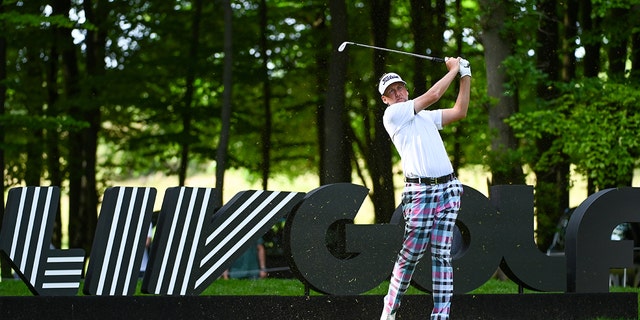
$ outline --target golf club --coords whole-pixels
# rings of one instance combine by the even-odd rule
[[[441,58],[422,55],[401,51],[385,48],[368,45],[351,42],[344,42],[339,46],[338,51],[341,52],[345,49],[348,44],[374,49],[386,51],[396,53],[408,55],[433,61],[436,62],[440,62],[444,64],[445,60]]]

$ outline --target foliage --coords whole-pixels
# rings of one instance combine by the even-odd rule
[[[516,114],[509,121],[521,139],[533,140],[546,135],[557,135],[553,148],[544,154],[537,164],[541,170],[554,166],[560,160],[556,157],[562,153],[568,155],[578,171],[591,179],[598,188],[614,187],[628,185],[632,176],[640,155],[640,139],[637,134],[637,129],[640,125],[640,94],[637,87],[633,85],[607,82],[597,79],[591,79],[560,86],[562,93],[559,98],[551,102],[548,109]]]
[[[104,182],[119,177],[137,176],[159,171],[171,175],[176,174],[179,164],[179,147],[181,142],[189,142],[192,162],[210,162],[214,157],[220,127],[220,106],[223,92],[222,75],[223,46],[221,32],[225,27],[221,18],[216,16],[216,3],[204,4],[204,16],[218,17],[203,21],[198,60],[187,61],[192,7],[188,2],[128,1],[111,4],[106,49],[106,71],[104,76],[84,79],[82,90],[89,90],[90,86],[107,88],[109,93],[100,97],[102,124],[100,140],[98,171]],[[267,1],[268,33],[268,57],[262,57],[259,46],[259,2],[234,2],[234,88],[229,167],[245,167],[259,177],[262,166],[260,155],[264,118],[260,105],[264,78],[259,73],[263,59],[267,59],[269,67],[268,79],[272,94],[273,128],[270,151],[274,173],[292,176],[318,169],[318,107],[322,105],[325,80],[323,73],[326,66],[318,63],[332,49],[327,36],[332,21],[326,4],[318,1],[296,2]],[[366,135],[372,135],[371,129],[373,117],[364,115],[381,106],[374,89],[378,75],[371,74],[372,58],[376,53],[369,50],[350,50],[346,108],[360,146],[367,146]],[[95,27],[81,17],[52,14],[50,5],[29,7],[30,13],[21,13],[28,8],[17,1],[4,19],[24,30],[37,27],[39,21],[47,21],[37,37],[47,39],[47,23],[74,29],[78,51],[83,53],[84,35]],[[481,49],[474,43],[478,30],[463,27],[477,17],[477,6],[472,2],[465,2],[462,20],[451,20],[451,30],[465,30],[465,57],[474,63],[474,74],[482,75]],[[394,6],[390,32],[394,34],[392,48],[411,51],[413,42],[407,29],[411,26],[407,6]],[[355,2],[348,4],[351,40],[367,43],[371,24],[368,4]],[[193,123],[190,132],[182,132],[182,99],[185,92],[185,73],[188,65],[196,66],[194,104],[190,110]],[[483,126],[481,109],[473,109],[470,116],[479,121],[468,121],[476,128],[465,130],[462,136],[444,134],[449,149],[463,141],[467,152],[473,152],[487,143],[469,143],[469,139],[488,136],[470,133]],[[10,63],[22,64],[28,57],[18,49],[24,37],[11,38],[9,51]],[[399,71],[411,77],[411,59],[400,55],[390,57]],[[9,96],[11,108],[22,108],[13,97],[30,95],[23,91],[26,87],[16,87]],[[444,71],[441,65],[429,64],[432,74],[427,82],[436,80]],[[474,98],[482,101],[482,76],[477,76],[478,86],[474,87]],[[17,69],[9,74],[9,83],[21,81],[25,75]],[[46,47],[51,40],[41,44],[44,60],[36,62],[43,65],[47,59]],[[449,51],[455,52],[455,38],[449,36]],[[77,100],[64,102],[82,105],[97,102]],[[82,12],[83,7],[76,5],[71,8],[72,13]],[[62,98],[67,95],[63,86],[56,86]],[[445,107],[453,102],[449,96],[440,105]],[[471,163],[478,163],[477,157],[466,157]],[[355,148],[356,156],[361,158],[363,152]]]
[[[180,35],[187,34],[190,26],[182,22],[189,19],[190,6],[175,6],[170,3],[147,3],[142,18],[134,15],[130,24],[147,35],[135,40],[135,50],[130,50],[118,71],[113,69],[114,77],[134,80],[122,84],[115,107],[105,111],[108,117],[115,120],[105,127],[105,164],[117,175],[138,175],[161,170],[170,175],[176,174],[178,163],[178,142],[186,140],[191,142],[192,161],[201,162],[213,159],[220,125],[220,105],[222,98],[222,40],[218,33],[204,33],[201,40],[203,48],[198,61],[193,62],[182,60],[187,54],[187,40]],[[292,92],[309,92],[309,81],[293,81],[299,71],[313,68],[313,61],[304,61],[298,41],[309,29],[307,12],[295,12],[296,4],[277,3],[277,13],[271,16],[272,34],[267,36],[271,41],[268,60],[273,67],[270,73],[273,103],[276,107],[273,116],[274,128],[272,142],[272,151],[276,172],[291,174],[310,170],[316,153],[312,147],[315,139],[314,126],[314,104],[307,102],[314,96],[294,94]],[[235,83],[232,118],[229,167],[246,167],[258,175],[260,171],[260,139],[264,118],[259,103],[262,92],[261,77],[258,72],[262,58],[256,46],[258,32],[256,22],[258,6],[248,5],[237,8],[235,24],[243,27],[234,29]],[[181,98],[184,93],[184,84],[180,77],[184,77],[184,64],[198,64],[195,95],[195,105],[191,110],[193,122],[192,132],[183,133],[181,122]],[[222,30],[222,20],[208,19],[202,23],[205,30]],[[210,4],[204,12],[215,10],[215,4]]]

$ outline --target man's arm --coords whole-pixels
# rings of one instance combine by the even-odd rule
[[[417,113],[428,108],[430,106],[437,102],[442,97],[458,74],[459,70],[459,64],[460,58],[449,58],[446,62],[448,73],[444,76],[430,88],[427,92],[420,96],[414,99],[414,112]]]
[[[443,126],[448,124],[462,119],[466,117],[469,103],[470,99],[470,88],[471,76],[465,76],[460,79],[460,87],[459,91],[454,107],[450,109],[444,109],[442,112],[442,124]]]

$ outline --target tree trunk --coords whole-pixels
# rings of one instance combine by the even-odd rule
[[[586,78],[590,78],[597,77],[600,70],[600,40],[590,40],[593,35],[597,33],[599,28],[597,26],[599,21],[598,17],[594,20],[592,17],[592,5],[591,0],[580,0],[581,14],[581,20],[580,24],[582,28],[583,42],[585,53],[583,61],[583,73]]]
[[[569,162],[565,154],[560,153],[557,162],[549,168],[534,168],[537,181],[535,188],[536,198],[536,207],[538,227],[537,231],[539,247],[547,248],[550,243],[554,230],[559,218],[569,206]],[[537,90],[538,98],[544,101],[548,101],[557,97],[558,93],[555,83],[560,80],[563,72],[567,74],[567,69],[562,69],[560,54],[559,20],[557,13],[557,2],[552,0],[545,0],[540,2],[538,7],[541,15],[538,37],[539,48],[536,52],[538,68],[548,76],[547,81],[539,84]],[[556,135],[548,135],[535,141],[540,155],[554,151],[554,141],[560,137]]]
[[[60,72],[60,58],[64,52],[64,48],[65,44],[72,44],[71,29],[55,26],[52,31],[53,37],[53,42],[49,56],[51,57],[48,62],[47,77],[47,100],[48,104],[47,113],[47,117],[54,118],[60,114],[58,103],[59,99],[59,93],[58,76]],[[62,155],[60,149],[61,139],[58,130],[48,130],[46,134],[47,161],[46,165],[51,185],[62,187],[64,178],[60,162]],[[61,210],[59,203],[53,231],[52,240],[53,245],[58,248],[62,248],[62,233]],[[68,14],[70,7],[69,1],[63,0],[55,0],[52,4],[52,16],[63,15]]]
[[[621,81],[625,76],[625,66],[627,58],[628,34],[624,34],[622,35],[616,32],[610,32],[608,36],[609,42],[609,46],[607,51],[609,64],[608,73],[609,78]],[[628,14],[628,9],[622,8],[612,8],[611,11],[608,15],[607,19],[612,19],[625,21],[631,17]]]
[[[566,6],[564,12],[564,31],[562,59],[562,78],[563,82],[569,82],[574,80],[576,76],[576,61],[575,50],[576,48],[575,41],[578,36],[578,30],[577,26],[578,20],[578,0],[568,0],[564,3]]]
[[[69,163],[70,177],[70,193],[69,199],[70,205],[69,221],[70,247],[83,249],[90,255],[91,248],[97,222],[98,195],[96,181],[96,169],[98,136],[101,124],[101,114],[100,110],[102,89],[93,86],[87,89],[91,96],[85,98],[86,104],[82,106],[75,106],[71,114],[78,115],[83,120],[88,123],[88,127],[77,133],[70,134],[70,159]],[[86,71],[89,77],[99,78],[105,75],[105,51],[107,30],[105,24],[109,12],[108,3],[101,1],[93,2],[85,0],[82,5],[88,22],[94,25],[95,29],[87,30],[86,42]]]
[[[635,32],[631,36],[632,45],[631,43],[632,50],[631,53],[631,58],[630,56],[632,66],[634,66],[630,71],[629,79],[631,83],[637,83],[640,79],[640,33]],[[637,9],[640,10],[640,8]]]
[[[0,116],[5,116],[5,105],[7,90],[5,83],[7,76],[7,64],[3,62],[0,66]],[[11,278],[11,267],[8,261],[4,260],[3,255],[0,255],[0,279],[7,279]],[[7,42],[3,32],[0,35],[0,61],[7,61]],[[0,209],[0,230],[2,227],[2,223],[4,216],[5,204],[5,193],[4,182],[0,186],[2,205]],[[5,182],[5,176],[4,172],[5,164],[5,157],[4,148],[0,148],[0,167],[3,169],[0,175]],[[5,136],[5,127],[0,123],[0,143],[4,146]],[[0,14],[4,14],[5,10],[4,4],[0,1]],[[6,30],[4,21],[0,21],[0,29]]]
[[[600,40],[590,40],[593,36],[599,32],[599,18],[592,19],[592,4],[591,0],[581,0],[580,4],[581,10],[581,24],[584,44],[585,52],[583,60],[583,72],[585,78],[593,78],[597,77],[600,71],[600,55],[601,45]],[[596,192],[596,188],[592,180],[588,178],[587,189],[587,194],[592,194]]]
[[[26,78],[23,80],[26,93],[25,102],[29,116],[40,117],[43,115],[43,101],[44,101],[42,85],[43,81],[42,77],[43,73],[42,66],[38,59],[39,50],[34,47],[26,49],[27,60],[29,63],[25,64]],[[27,136],[26,157],[25,183],[30,186],[37,186],[41,184],[41,178],[43,175],[44,160],[43,155],[44,128],[38,126],[29,127],[29,131]]]
[[[345,82],[348,56],[337,51],[342,42],[347,41],[347,15],[345,1],[331,0],[329,4],[332,19],[331,32],[331,40],[333,48],[329,65],[329,76],[323,114],[324,127],[322,131],[325,148],[320,151],[324,154],[321,158],[323,162],[320,180],[322,185],[326,184],[351,181],[351,170],[350,153],[351,144],[348,138],[347,128],[348,124],[345,109]]]
[[[181,148],[179,176],[179,185],[184,187],[186,179],[189,161],[190,146],[191,144],[192,110],[194,86],[196,66],[198,63],[198,55],[200,32],[200,24],[202,12],[202,0],[197,0],[193,3],[194,7],[193,12],[190,39],[189,58],[187,64],[187,73],[185,79],[185,84],[186,88],[183,100],[181,117],[183,125],[180,144]]]
[[[437,34],[437,32],[427,32],[432,25],[428,25],[428,22],[433,20],[430,3],[422,0],[410,0],[411,10],[411,32],[413,33],[414,43],[414,52],[417,54],[425,54],[429,44],[437,44],[432,42],[433,34]],[[416,57],[413,59],[414,67],[414,73],[412,83],[413,90],[411,91],[410,96],[416,97],[427,91],[427,84],[426,80],[427,76],[427,61],[428,60]]]
[[[221,114],[221,119],[222,123],[219,143],[216,152],[216,182],[217,196],[214,200],[214,204],[218,208],[222,206],[223,198],[224,176],[226,167],[229,139],[232,92],[232,83],[233,55],[232,20],[233,14],[230,0],[223,0],[223,6],[225,27],[224,34],[224,61],[223,82],[224,86],[223,99],[223,104]]]
[[[446,18],[446,5],[444,0],[433,0],[427,1],[411,0],[411,32],[413,33],[414,45],[414,53],[423,55],[426,54],[433,56],[442,56],[443,38],[443,34],[447,25]],[[443,67],[421,58],[416,57],[414,60],[414,72],[410,94],[411,97],[416,97],[424,93],[436,81],[440,79],[443,71]]]
[[[270,155],[271,145],[272,125],[271,96],[271,90],[268,65],[269,61],[268,52],[269,51],[267,38],[268,18],[268,9],[266,0],[261,0],[260,11],[260,28],[261,32],[260,41],[260,47],[262,60],[261,65],[262,71],[261,76],[263,77],[262,82],[263,86],[262,89],[263,111],[264,123],[261,135],[262,144],[261,142],[262,164],[260,168],[262,174],[262,186],[263,190],[268,190],[268,183],[271,167]]]
[[[464,156],[463,147],[463,143],[466,139],[467,134],[464,126],[456,126],[453,131],[454,139],[453,150],[451,155],[452,161],[452,165],[454,169],[454,172],[457,176],[461,166],[462,160]],[[456,46],[456,56],[463,56],[463,46],[464,42],[463,37],[463,27],[459,24],[457,29],[455,31],[457,48]],[[456,10],[455,13],[455,17],[456,21],[462,21],[462,9],[461,0],[456,0],[455,3]],[[456,82],[456,91],[458,91],[460,86],[460,82]]]
[[[613,80],[622,83],[626,83],[630,80],[626,78],[625,70],[628,57],[628,50],[630,35],[626,33],[621,34],[618,32],[609,30],[608,38],[610,39],[608,50],[608,64],[609,62],[608,77]],[[618,187],[631,186],[633,177],[633,174],[625,175],[620,175],[617,170],[604,170],[607,180],[616,182],[604,186],[600,186],[602,189],[607,188],[614,188]],[[616,21],[628,21],[633,25],[635,21],[628,8],[612,8],[607,18]],[[629,165],[624,171],[633,173],[633,165]],[[624,110],[616,110],[621,112]]]
[[[518,111],[518,92],[504,92],[505,85],[509,80],[504,68],[503,62],[510,56],[513,50],[510,39],[505,39],[503,34],[504,22],[510,20],[506,2],[480,1],[483,10],[487,15],[482,26],[483,32],[482,40],[485,49],[484,54],[487,76],[488,96],[496,101],[495,105],[489,106],[489,132],[495,132],[491,144],[491,169],[492,177],[491,184],[520,184],[524,182],[524,176],[521,163],[509,154],[518,148],[518,142],[510,126],[505,123],[506,119]]]
[[[69,176],[69,224],[68,228],[69,246],[72,247],[81,240],[75,239],[76,233],[74,229],[74,225],[78,225],[82,229],[82,222],[76,222],[80,211],[79,207],[81,180],[80,169],[82,165],[82,160],[80,156],[81,149],[75,146],[76,140],[82,137],[76,132],[70,132],[66,142],[69,144],[69,152],[67,156],[67,169]],[[80,90],[80,78],[77,53],[73,41],[70,30],[66,30],[67,32],[62,31],[61,46],[65,99],[71,103],[63,112],[72,115],[78,115],[80,108],[75,101],[79,100]],[[70,5],[69,1],[61,0],[55,3],[61,7],[57,10],[68,12]]]
[[[374,206],[376,218],[377,222],[389,222],[395,209],[394,188],[391,155],[392,148],[390,139],[384,127],[383,122],[384,108],[379,100],[379,96],[376,96],[376,103],[373,114],[374,128],[374,135],[369,154],[369,166],[373,183],[372,201]],[[390,0],[373,0],[372,5],[371,18],[372,24],[373,46],[387,47],[390,13]],[[378,77],[382,76],[385,70],[386,53],[383,51],[373,50],[373,54],[375,82],[370,86],[376,89]]]
[[[327,52],[330,50],[314,50],[314,57],[315,63],[314,74],[316,85],[315,95],[317,96],[315,122],[316,120],[316,132],[318,144],[318,153],[319,157],[318,168],[319,184],[322,185],[323,183],[324,172],[326,172],[325,165],[326,161],[323,158],[327,155],[322,151],[326,149],[326,137],[323,131],[326,125],[324,116],[326,104],[328,79],[329,61],[331,53]],[[317,15],[316,22],[313,26],[317,39],[317,43],[331,43],[330,31],[327,31],[327,16],[331,13],[323,6]]]

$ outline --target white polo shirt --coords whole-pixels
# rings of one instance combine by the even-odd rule
[[[414,100],[394,104],[387,107],[383,117],[383,124],[401,157],[405,177],[438,177],[453,173],[453,168],[439,133],[442,128],[442,110],[424,110],[416,114],[414,112]]]

